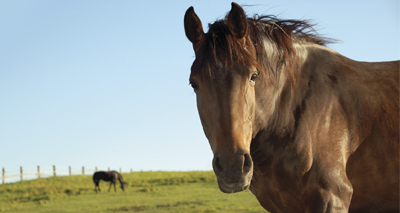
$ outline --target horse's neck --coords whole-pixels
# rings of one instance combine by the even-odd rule
[[[266,130],[266,132],[272,132],[282,137],[285,135],[292,135],[295,130],[295,119],[293,115],[297,107],[301,105],[307,94],[307,90],[311,75],[310,73],[310,63],[314,68],[319,65],[314,63],[325,63],[321,58],[326,58],[323,60],[331,60],[329,59],[325,59],[334,55],[341,56],[337,53],[329,48],[314,44],[294,44],[296,57],[295,64],[278,67],[274,72],[276,73],[272,88],[268,86],[263,97],[265,100],[261,101],[265,105],[260,105],[262,114],[258,116],[261,121],[257,123],[263,125],[258,128],[261,130]],[[271,45],[266,45],[266,49],[268,57],[273,68],[275,68],[280,56],[276,54]],[[291,66],[292,71],[288,70]]]
[[[123,180],[121,175],[119,174],[117,174],[117,179],[121,182],[119,183],[123,184]]]

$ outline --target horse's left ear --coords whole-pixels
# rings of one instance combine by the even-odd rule
[[[231,10],[228,15],[228,26],[233,36],[234,36],[239,39],[240,39],[246,36],[247,32],[247,18],[245,13],[243,9],[237,3],[233,2],[232,1],[232,6]]]

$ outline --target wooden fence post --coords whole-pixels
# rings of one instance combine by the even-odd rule
[[[131,174],[133,172],[131,167],[130,172]]]
[[[99,171],[98,170],[97,165],[95,168],[95,172]]]
[[[69,166],[69,176],[71,176],[71,166]]]
[[[41,176],[40,175],[40,166],[37,166],[37,176],[39,180]]]
[[[82,175],[86,174],[85,173],[84,166],[82,166]]]
[[[122,173],[122,169],[120,167],[119,169],[119,173],[121,174]]]
[[[108,171],[110,171],[110,167],[108,167]]]
[[[23,180],[23,168],[21,165],[20,169],[20,173],[21,183]]]
[[[56,176],[56,168],[54,164],[53,167],[53,175]]]
[[[5,169],[3,166],[2,171],[2,183],[5,184]]]

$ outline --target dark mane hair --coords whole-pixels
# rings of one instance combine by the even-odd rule
[[[297,59],[296,51],[292,43],[311,43],[321,45],[326,45],[329,41],[317,35],[311,24],[303,20],[283,20],[279,19],[274,16],[256,16],[252,18],[247,18],[248,26],[247,36],[243,39],[238,39],[233,36],[230,31],[227,24],[227,18],[215,22],[209,25],[209,30],[206,34],[199,49],[202,58],[200,59],[201,67],[200,74],[202,78],[212,78],[214,74],[210,67],[220,62],[224,65],[231,63],[238,63],[255,66],[261,72],[266,72],[267,75],[276,75],[278,70],[283,67],[287,68],[288,74],[293,77],[293,72]],[[263,40],[268,39],[275,47],[275,54],[277,58],[276,67],[272,67],[266,53]]]

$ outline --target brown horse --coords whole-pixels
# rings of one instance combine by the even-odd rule
[[[328,41],[315,35],[311,25],[304,21],[296,20],[280,20],[272,16],[249,18],[238,4],[232,2],[232,8],[225,18],[209,25],[209,31],[204,33],[201,22],[191,6],[186,12],[184,22],[186,36],[192,42],[196,57],[191,69],[190,82],[195,91],[200,119],[214,155],[213,166],[221,191],[228,193],[238,192],[250,188],[264,208],[273,212],[399,212],[399,61],[370,63],[351,60],[324,46]]]

